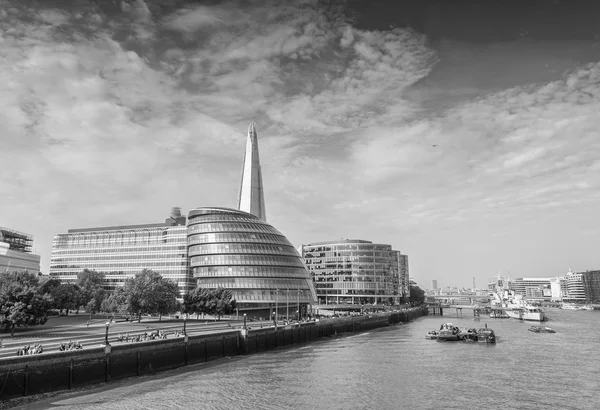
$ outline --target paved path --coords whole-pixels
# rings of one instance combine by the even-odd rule
[[[67,317],[53,317],[43,326],[21,329],[16,329],[15,336],[11,338],[9,333],[0,334],[3,346],[0,350],[0,359],[15,356],[18,349],[26,345],[43,344],[44,353],[57,351],[62,342],[76,341],[82,344],[83,348],[98,347],[103,345],[105,338],[107,318],[96,317],[89,321],[89,315],[76,315]],[[144,333],[148,331],[161,330],[166,333],[168,339],[174,338],[176,331],[182,332],[184,324],[183,319],[164,319],[159,322],[158,318],[143,318],[141,323],[120,321],[109,324],[109,343],[117,345],[125,342],[117,342],[119,334],[132,336]],[[187,319],[186,334],[191,335],[214,333],[239,328],[243,325],[243,321],[234,318],[217,321],[213,319]],[[254,327],[261,326],[261,322],[250,322],[247,324]],[[262,326],[269,326],[271,322],[263,321]]]

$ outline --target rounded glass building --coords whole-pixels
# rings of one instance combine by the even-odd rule
[[[225,288],[231,290],[240,310],[247,311],[250,315],[268,317],[277,309],[279,315],[295,316],[297,309],[302,316],[308,305],[316,302],[316,296],[310,275],[306,269],[301,257],[285,236],[271,225],[252,214],[234,209],[210,207],[191,210],[188,215],[188,255],[193,276],[199,288]]]

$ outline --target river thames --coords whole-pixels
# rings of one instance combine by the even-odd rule
[[[447,309],[444,317],[424,317],[404,325],[400,324],[365,333],[342,336],[311,344],[226,360],[213,364],[193,366],[149,377],[134,379],[76,393],[69,393],[20,407],[24,409],[170,409],[189,408],[216,409],[436,409],[568,409],[579,410],[600,408],[600,311],[565,311],[550,309],[545,310],[551,321],[545,323],[556,330],[555,334],[528,332],[532,323],[510,319],[473,319],[471,310],[465,310],[462,318],[457,318],[454,309]],[[485,323],[497,333],[498,343],[493,345],[425,340],[426,331],[437,329],[443,322],[451,322],[460,327],[483,327]]]

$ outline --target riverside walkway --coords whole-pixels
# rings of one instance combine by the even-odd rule
[[[83,349],[103,346],[106,335],[106,323],[110,322],[108,339],[110,344],[123,344],[136,342],[118,342],[119,335],[128,336],[142,335],[149,332],[163,331],[169,340],[176,337],[176,333],[182,334],[184,329],[184,319],[163,318],[160,322],[157,317],[142,317],[140,324],[136,320],[131,322],[120,320],[111,322],[105,315],[97,315],[89,321],[89,315],[52,316],[45,325],[27,328],[17,328],[13,337],[8,333],[0,333],[0,339],[2,343],[0,350],[0,359],[16,356],[18,350],[28,345],[42,344],[44,353],[58,351],[61,344],[71,341],[81,343]],[[192,335],[216,333],[235,328],[240,328],[244,322],[228,316],[217,321],[213,318],[187,319],[185,326],[185,330],[188,335]],[[268,321],[259,322],[248,322],[249,326],[256,327],[269,326],[273,323]]]

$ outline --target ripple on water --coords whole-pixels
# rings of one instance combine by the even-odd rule
[[[510,319],[486,321],[500,336],[497,345],[438,342],[424,339],[425,333],[447,320],[463,327],[483,327],[485,320],[474,322],[473,318],[422,318],[404,326],[393,326],[347,337],[334,338],[308,345],[228,360],[216,365],[201,365],[148,378],[136,379],[97,390],[90,390],[78,396],[56,398],[27,408],[48,408],[51,403],[66,409],[171,409],[188,408],[219,409],[342,409],[400,408],[415,409],[429,409],[441,406],[446,409],[485,408],[498,409],[572,409],[583,410],[600,408],[597,393],[600,389],[600,361],[597,351],[600,330],[595,326],[600,316],[600,312],[567,312],[557,311],[552,313],[552,325],[557,334],[536,334],[527,330],[531,324]]]

